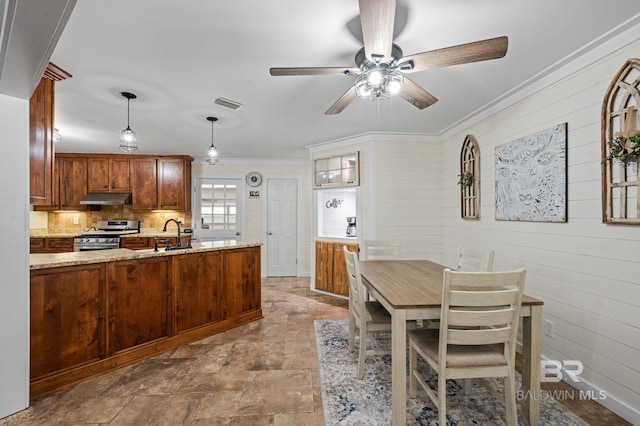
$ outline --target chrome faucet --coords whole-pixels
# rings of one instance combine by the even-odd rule
[[[163,229],[163,232],[166,232],[167,228],[167,224],[170,222],[175,222],[177,226],[177,243],[176,248],[182,248],[181,241],[181,233],[180,224],[177,220],[173,219],[170,219],[165,222]]]

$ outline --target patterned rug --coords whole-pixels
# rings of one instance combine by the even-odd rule
[[[314,323],[316,337],[325,425],[391,425],[391,355],[366,356],[365,375],[363,381],[355,378],[358,357],[356,349],[349,351],[348,344],[348,329],[347,320],[319,320]],[[478,383],[473,383],[470,394],[465,396],[460,385],[455,380],[448,380],[447,385],[447,425],[505,425],[505,411],[503,406],[498,402]],[[407,425],[438,425],[437,410],[420,387],[417,398],[407,398]],[[540,425],[588,425],[583,421],[556,401],[543,399],[541,403],[540,416]],[[368,347],[389,347],[391,339],[368,337]],[[426,382],[433,388],[437,388],[437,376],[431,375]],[[502,392],[502,379],[495,379],[496,388]],[[520,407],[518,406],[519,424],[523,424]],[[516,387],[520,388],[520,376]]]

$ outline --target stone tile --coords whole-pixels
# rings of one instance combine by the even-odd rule
[[[243,392],[243,390],[232,390],[230,391],[216,391],[206,394],[201,402],[200,407],[195,417],[198,418],[233,417],[237,412]]]
[[[267,370],[273,370],[282,368],[284,342],[241,341],[236,343],[226,359],[225,363],[220,371],[244,371]]]
[[[275,415],[274,422],[274,426],[324,426],[324,418],[322,412],[318,413],[290,414],[279,414]]]
[[[33,421],[33,425],[74,424],[92,424],[107,423],[113,420],[118,414],[130,401],[130,397],[103,397],[99,398],[63,398],[53,407],[44,410],[40,408],[35,408],[34,412]]]
[[[199,356],[214,355],[227,355],[233,346],[233,342],[219,343],[220,344],[204,343],[200,341],[174,349],[170,357],[173,358],[194,358]]]
[[[149,359],[141,361],[128,370],[105,389],[101,396],[121,396],[171,394],[176,389],[183,377],[189,370],[195,360],[194,358],[168,359]]]
[[[231,371],[221,372],[213,374],[186,374],[175,391],[176,394],[185,393],[210,392],[225,390],[243,390],[249,373],[248,371],[241,371],[233,370]]]
[[[252,372],[248,378],[238,411],[238,415],[262,415],[280,413],[313,413],[313,391],[311,385],[311,373],[307,370],[264,370]]]
[[[200,394],[192,394],[190,395],[142,395],[133,397],[129,403],[125,406],[110,424],[111,426],[124,425],[172,425],[190,425],[193,420],[204,395]]]

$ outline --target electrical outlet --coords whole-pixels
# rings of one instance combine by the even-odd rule
[[[545,318],[544,322],[544,334],[550,338],[554,338],[555,336],[555,323]]]
[[[178,217],[178,222],[182,224],[186,223],[185,222],[185,218],[184,217],[180,217],[179,219]]]
[[[74,225],[78,225],[79,223],[79,217],[75,216],[73,218],[73,223]]]

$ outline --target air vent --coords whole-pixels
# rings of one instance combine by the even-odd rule
[[[217,97],[214,101],[216,104],[230,108],[235,110],[241,107],[242,105],[241,103],[221,97]]]

